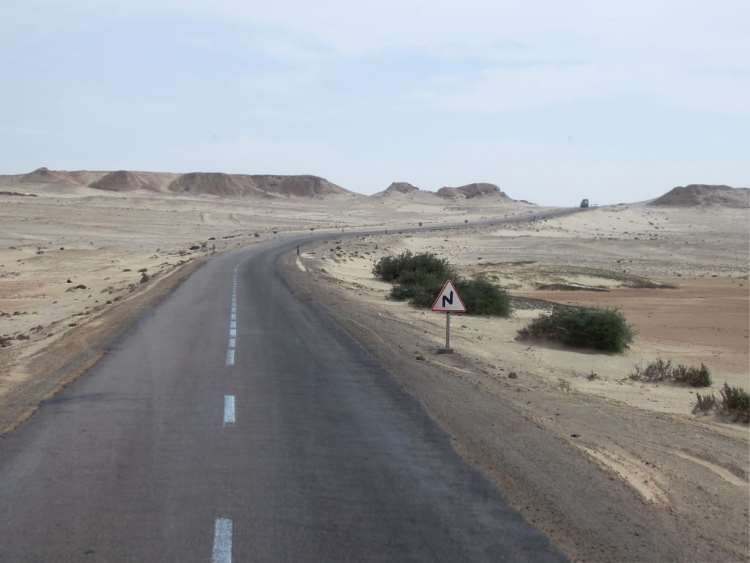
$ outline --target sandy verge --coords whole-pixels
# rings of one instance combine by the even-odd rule
[[[748,212],[634,209],[602,210],[538,224],[395,237],[364,237],[326,243],[307,249],[302,258],[308,272],[293,269],[298,283],[330,306],[336,317],[390,367],[395,377],[424,404],[428,411],[453,436],[458,450],[493,477],[515,507],[554,538],[565,551],[580,560],[672,560],[731,561],[748,559],[748,427],[690,414],[695,390],[669,385],[643,385],[626,379],[634,364],[661,356],[681,362],[705,361],[713,370],[716,388],[725,381],[747,387],[747,223],[735,221]],[[516,284],[519,296],[573,301],[580,304],[619,305],[640,333],[631,349],[624,355],[603,355],[515,341],[516,331],[541,311],[533,307],[518,310],[513,319],[499,320],[465,317],[455,323],[454,345],[461,353],[450,357],[434,355],[443,338],[443,318],[385,299],[390,286],[372,278],[371,263],[381,255],[405,249],[434,251],[451,257],[463,270],[497,276],[508,284]],[[510,424],[519,433],[518,419],[573,448],[556,460],[582,472],[573,479],[592,479],[591,467],[623,484],[632,496],[612,502],[611,491],[579,488],[566,470],[543,473],[533,452],[506,451],[540,444],[517,444],[505,435]],[[599,233],[621,213],[644,229],[635,241],[628,226],[602,237]],[[539,291],[552,278],[608,291]],[[606,512],[607,532],[587,517],[598,510]],[[644,280],[658,284],[678,280],[678,289],[642,287]],[[671,235],[650,232],[665,222],[670,222]],[[626,554],[621,550],[635,537],[639,546]],[[662,239],[655,243],[644,232]]]

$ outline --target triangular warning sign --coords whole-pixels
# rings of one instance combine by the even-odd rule
[[[463,313],[467,311],[459,295],[452,282],[449,279],[444,285],[433,305],[431,310],[438,312],[444,312]]]

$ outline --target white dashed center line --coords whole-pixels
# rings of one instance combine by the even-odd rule
[[[233,523],[231,519],[223,518],[217,518],[215,522],[214,541],[212,555],[212,563],[231,563],[232,559],[232,545]]]
[[[232,563],[232,546],[233,524],[232,520],[227,518],[216,518],[215,523],[213,547],[211,563]],[[233,275],[230,316],[226,360],[226,366],[234,366],[236,360],[237,336],[237,300],[238,272],[239,264],[234,268]],[[235,395],[224,395],[224,410],[223,427],[233,426],[236,421]]]
[[[235,424],[235,397],[232,395],[224,395],[224,426],[230,426]]]
[[[237,298],[238,276],[238,272],[239,264],[234,268],[233,277],[229,331],[229,335],[228,348],[226,356],[226,365],[231,366],[235,365],[236,358],[237,324]]]

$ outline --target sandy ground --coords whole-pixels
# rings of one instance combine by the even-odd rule
[[[33,197],[0,194],[0,409],[3,397],[32,378],[46,376],[30,369],[33,360],[61,339],[78,340],[81,328],[136,296],[153,289],[159,280],[205,256],[290,233],[322,229],[339,232],[356,227],[393,227],[450,222],[478,221],[494,214],[502,216],[534,212],[533,206],[509,204],[499,198],[475,202],[449,202],[434,196],[406,199],[400,197],[374,198],[339,196],[317,199],[232,200],[208,196],[187,197],[143,192],[116,193],[69,185],[46,186],[27,184],[2,186],[5,192],[37,195]]]
[[[475,426],[476,437],[462,436],[461,429],[471,424],[461,412],[481,394],[507,401],[526,412],[529,420],[556,434],[632,488],[646,506],[671,514],[678,529],[698,528],[699,544],[712,547],[699,560],[747,560],[749,427],[710,416],[692,415],[696,390],[680,386],[637,383],[628,378],[635,365],[660,358],[693,365],[703,362],[712,370],[714,393],[725,382],[750,389],[748,370],[748,210],[704,210],[625,206],[597,209],[573,216],[501,228],[468,228],[462,232],[393,236],[370,236],[331,242],[306,250],[301,261],[308,273],[322,284],[335,285],[348,309],[364,311],[354,328],[401,353],[441,369],[452,369],[452,375],[470,384],[450,399],[434,397],[438,391],[397,374],[461,443],[494,439]],[[391,286],[374,279],[370,269],[377,258],[403,250],[430,251],[449,258],[467,276],[482,274],[510,291],[519,306],[510,320],[464,316],[454,320],[453,343],[459,359],[434,355],[444,338],[444,317],[386,299]],[[516,341],[517,331],[545,310],[538,300],[620,308],[638,333],[634,343],[624,355],[568,350],[552,344]],[[467,454],[505,485],[507,479],[492,457],[502,454],[485,449]],[[549,284],[563,285],[565,290],[548,290]],[[547,531],[560,534],[553,522]]]

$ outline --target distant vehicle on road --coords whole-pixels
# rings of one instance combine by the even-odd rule
[[[589,208],[590,204],[589,203],[589,199],[587,198],[583,198],[585,199],[582,199],[580,204],[580,208]]]

